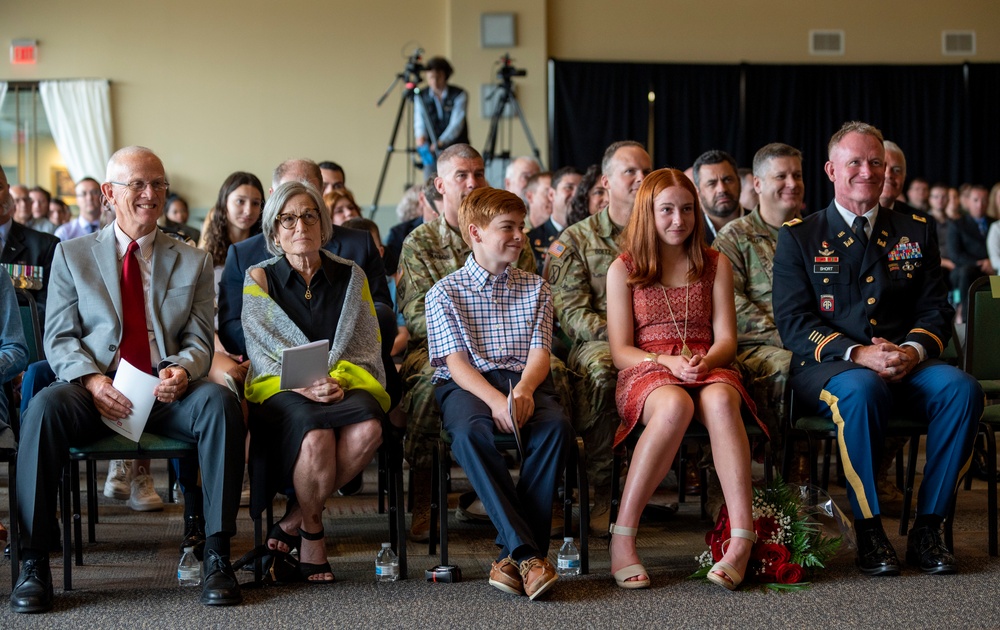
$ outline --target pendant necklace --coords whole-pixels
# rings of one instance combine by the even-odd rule
[[[306,291],[304,295],[304,296],[306,300],[311,300],[312,295],[311,291],[311,287],[307,287]]]
[[[681,356],[689,360],[693,355],[686,342],[688,326],[689,304],[689,297],[690,281],[685,286],[685,324],[683,336],[682,336],[664,287],[661,283],[661,291],[666,302],[677,334],[680,338],[682,342]],[[688,271],[690,271],[690,259],[688,262]]]

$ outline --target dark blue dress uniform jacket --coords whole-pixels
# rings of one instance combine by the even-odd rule
[[[882,337],[897,345],[911,340],[923,345],[929,360],[939,356],[950,339],[953,310],[947,303],[933,223],[918,215],[904,214],[880,207],[867,249],[863,249],[832,203],[827,209],[783,226],[779,233],[773,273],[773,308],[776,322],[784,345],[793,352],[791,367],[792,385],[804,401],[814,402],[829,379],[845,370],[863,367],[841,359],[851,345],[870,344],[873,337]]]

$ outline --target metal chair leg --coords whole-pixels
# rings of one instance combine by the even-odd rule
[[[902,511],[900,521],[899,532],[900,536],[908,534],[909,520],[913,494],[913,488],[915,481],[916,462],[919,450],[920,434],[911,436],[910,443],[909,452],[906,465],[906,473],[904,482],[903,501]]]

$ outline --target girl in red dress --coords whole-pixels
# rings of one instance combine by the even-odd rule
[[[679,170],[662,169],[649,174],[639,188],[631,218],[620,238],[623,254],[608,268],[608,335],[612,357],[619,372],[616,399],[622,422],[614,439],[617,446],[639,422],[645,426],[632,455],[616,523],[611,526],[612,571],[619,586],[626,588],[649,587],[648,573],[639,562],[635,547],[636,529],[643,509],[670,468],[692,418],[708,428],[717,470],[730,515],[731,537],[723,558],[709,573],[710,580],[731,590],[741,584],[754,541],[751,501],[750,450],[740,410],[744,404],[752,415],[755,409],[731,364],[735,357],[737,337],[732,268],[727,258],[704,246],[704,220],[695,187]]]

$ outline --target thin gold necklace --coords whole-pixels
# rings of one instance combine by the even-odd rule
[[[688,326],[689,304],[689,298],[690,280],[685,286],[685,324],[683,336],[682,336],[664,287],[661,282],[661,291],[666,302],[677,334],[681,338],[682,344],[681,356],[685,358],[690,359],[693,355],[686,342]],[[690,259],[688,262],[688,273],[690,270]]]

